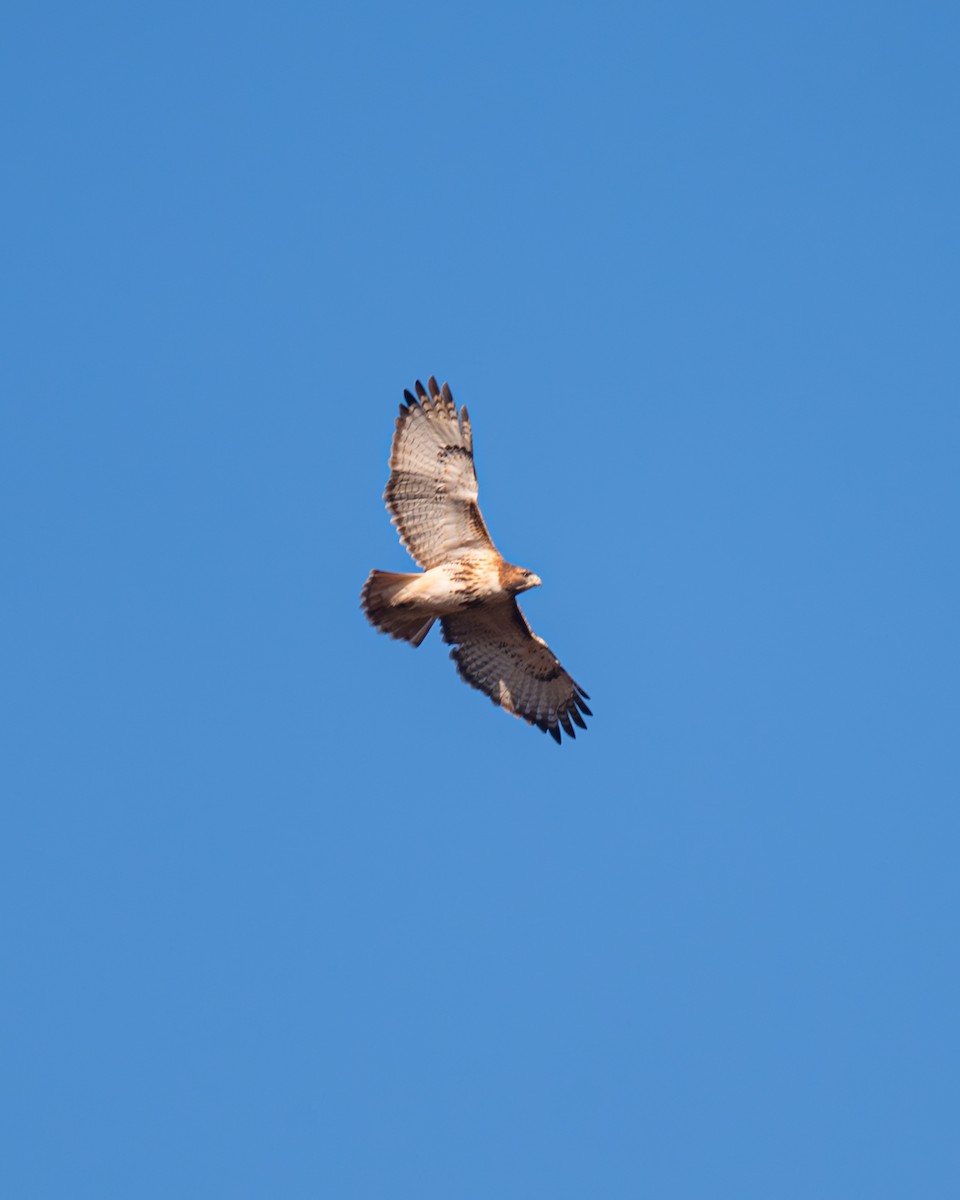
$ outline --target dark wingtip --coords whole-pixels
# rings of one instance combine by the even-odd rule
[[[581,729],[586,729],[587,727],[576,705],[572,705],[568,711],[571,718]]]
[[[593,716],[591,709],[580,699],[577,704],[584,714],[588,716]]]
[[[427,393],[421,381],[418,379],[415,383],[415,388],[417,395],[421,400],[427,397]]]
[[[441,390],[441,394],[445,401],[450,405],[454,405],[452,394],[448,385],[445,381]]]
[[[561,743],[561,735],[559,727],[556,725],[552,725],[548,727],[548,731],[558,745]]]
[[[428,380],[428,387],[431,398],[436,398],[440,396],[440,389],[434,376],[430,376]]]
[[[417,402],[415,398],[408,389],[404,389],[404,397],[406,402],[407,408],[416,405]],[[402,406],[400,411],[404,411]]]

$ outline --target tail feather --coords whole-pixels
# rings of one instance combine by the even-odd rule
[[[381,631],[395,638],[408,641],[415,646],[419,646],[427,635],[434,622],[434,617],[425,618],[421,615],[413,615],[402,607],[393,607],[393,598],[406,585],[419,576],[415,574],[397,573],[372,570],[361,593],[361,604],[367,619]]]

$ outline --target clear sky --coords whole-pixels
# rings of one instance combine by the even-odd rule
[[[960,371],[960,12],[955,4],[693,4],[33,4],[7,10],[0,46],[4,218],[0,270],[0,639],[1,1194],[6,1197],[129,1197],[694,1198],[954,1197],[960,1193],[960,967],[958,949]],[[418,651],[375,634],[357,608],[367,570],[410,566],[380,501],[401,390],[435,373],[473,416],[482,508],[500,550],[544,581],[523,603],[530,622],[592,696],[590,730],[562,748],[461,684],[435,631]]]

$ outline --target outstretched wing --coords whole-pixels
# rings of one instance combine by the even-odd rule
[[[593,715],[584,701],[588,696],[564,669],[544,641],[532,632],[514,599],[479,605],[464,612],[442,618],[443,640],[454,646],[451,655],[463,680],[484,693],[509,712],[550,733],[557,742],[561,742],[560,725],[570,737],[575,737],[574,724],[586,729],[582,714]]]
[[[391,474],[383,497],[405,548],[424,570],[452,560],[466,552],[495,550],[477,503],[478,489],[473,461],[471,429],[465,405],[458,413],[447,383],[440,390],[433,376],[428,381],[429,395],[418,380],[416,384],[417,397],[405,390],[405,404],[400,406],[390,459]]]

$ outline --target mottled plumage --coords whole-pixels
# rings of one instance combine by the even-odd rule
[[[371,571],[360,597],[368,619],[381,631],[419,646],[437,618],[461,677],[508,711],[561,740],[561,729],[574,738],[574,725],[585,728],[583,714],[591,715],[585,701],[587,696],[560,664],[544,641],[531,632],[514,596],[541,583],[534,573],[506,562],[495,548],[479,509],[471,430],[466,406],[458,412],[447,383],[441,390],[432,376],[427,389],[417,380],[415,396],[407,391],[396,424],[390,460],[391,474],[383,496],[402,543],[424,571],[418,575]]]

